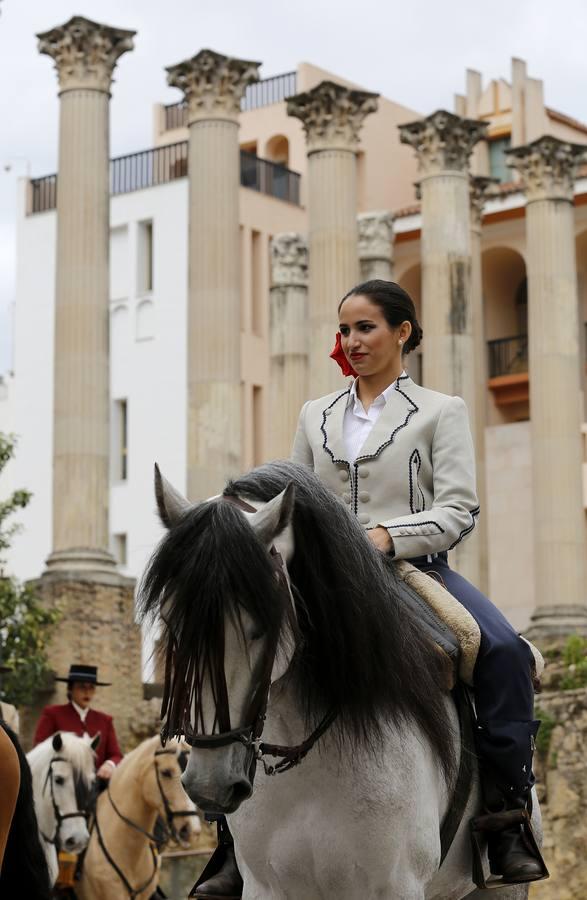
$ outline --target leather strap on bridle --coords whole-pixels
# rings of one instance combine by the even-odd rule
[[[153,864],[153,872],[145,882],[138,888],[133,888],[123,872],[111,856],[105,844],[99,824],[97,808],[94,820],[98,841],[104,855],[123,883],[131,900],[135,900],[150,884],[158,871],[157,854],[155,848],[158,842],[156,836],[143,828],[121,812],[114,801],[111,793],[109,784],[106,792],[111,805],[117,816],[127,825],[145,836],[150,842],[149,846],[151,851]],[[167,823],[167,830],[166,841],[170,837],[179,842],[179,836],[174,826],[173,817],[198,815],[196,810],[172,810],[161,783],[158,766],[154,762],[157,782],[165,811]],[[166,754],[176,754],[173,749],[163,748],[155,751],[154,756]]]
[[[52,838],[47,837],[41,830],[41,835],[46,842],[58,848],[59,846],[59,834],[62,822],[67,819],[72,818],[84,818],[87,822],[88,814],[86,811],[77,810],[69,813],[61,813],[57,804],[54,793],[53,774],[53,763],[60,762],[68,763],[72,767],[73,772],[73,763],[64,757],[60,756],[55,756],[50,761],[43,789],[43,794],[49,782],[50,792],[54,815],[56,821],[55,832]]]

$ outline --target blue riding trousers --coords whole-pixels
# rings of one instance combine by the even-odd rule
[[[494,771],[502,787],[509,792],[524,793],[534,782],[532,771],[532,758],[535,737],[539,724],[533,717],[532,653],[528,645],[516,632],[503,615],[491,601],[463,577],[449,567],[446,553],[407,560],[421,570],[438,576],[446,588],[468,611],[478,623],[481,634],[480,648],[474,671],[474,694],[477,717],[476,746],[481,760]]]

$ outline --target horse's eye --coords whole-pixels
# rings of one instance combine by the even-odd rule
[[[259,640],[263,638],[264,635],[262,631],[256,630],[250,635],[250,639],[252,643]]]
[[[173,773],[171,769],[163,769],[161,773],[163,777],[167,778],[171,778],[173,777]]]
[[[65,784],[65,779],[62,775],[57,775],[55,778],[55,784],[60,786],[64,784]]]

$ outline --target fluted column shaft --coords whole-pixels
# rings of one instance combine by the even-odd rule
[[[269,441],[271,458],[289,458],[301,407],[308,398],[308,253],[306,241],[299,234],[285,233],[274,237],[271,247],[271,260],[272,266],[270,304],[270,430]]]
[[[341,374],[329,356],[334,344],[336,329],[336,304],[359,280],[357,219],[356,158],[359,133],[366,115],[376,109],[376,95],[348,89],[330,82],[323,82],[310,92],[288,99],[288,113],[301,119],[306,133],[308,158],[308,203],[310,268],[309,279],[310,366],[309,375],[309,391],[311,398],[326,394],[341,387]]]
[[[110,438],[109,427],[109,91],[117,58],[132,47],[133,32],[111,28],[76,16],[65,25],[39,35],[39,50],[54,58],[60,85],[59,159],[58,163],[54,391],[53,544],[53,554],[48,563],[58,567],[113,563],[109,555],[108,511]]]
[[[241,307],[239,213],[240,168],[238,135],[240,102],[247,85],[258,78],[258,64],[229,58],[205,49],[192,59],[169,68],[168,83],[183,89],[188,105],[189,139],[189,236],[187,344],[188,417],[187,480],[189,498],[195,500],[220,492],[228,479],[239,472],[242,464],[241,333]]]
[[[360,271],[359,275],[361,282],[376,279],[392,281],[394,272],[393,255],[393,218],[391,213],[386,211],[378,212],[361,213],[357,218],[358,228],[359,265]]]
[[[476,469],[477,491],[480,509],[474,539],[464,543],[459,561],[459,571],[482,591],[487,594],[489,590],[489,561],[485,442],[487,395],[487,353],[485,337],[482,278],[482,218],[485,199],[493,180],[483,176],[472,176],[470,182],[471,300],[471,310],[473,341],[475,402],[475,418],[473,435],[476,454]]]
[[[474,145],[485,134],[485,124],[440,110],[426,118],[400,127],[401,141],[412,145],[416,150],[419,164],[422,220],[421,234],[422,282],[422,316],[425,333],[425,346],[423,360],[423,382],[429,388],[448,394],[461,396],[467,405],[472,433],[477,434],[477,394],[475,383],[473,320],[471,298],[471,245],[468,162]],[[455,567],[475,584],[480,579],[479,550],[469,542],[460,542],[455,551]]]
[[[534,554],[536,605],[531,632],[538,638],[578,631],[587,632],[587,581],[585,515],[582,502],[582,455],[580,425],[582,420],[573,195],[574,178],[577,164],[586,158],[585,148],[545,137],[512,152],[509,160],[521,173],[527,197],[526,219],[529,322],[528,326],[534,532]]]

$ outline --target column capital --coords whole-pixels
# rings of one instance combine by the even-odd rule
[[[324,150],[341,149],[356,152],[358,148],[360,130],[367,115],[377,110],[377,102],[378,94],[359,90],[350,89],[330,81],[323,81],[311,90],[289,98],[287,102],[287,114],[301,120],[305,131],[308,153]]]
[[[166,68],[168,84],[183,91],[188,108],[188,124],[203,120],[218,119],[226,119],[238,121],[241,101],[248,85],[259,80],[258,68],[262,63],[228,57],[208,49],[203,49],[192,58]]]
[[[77,89],[96,90],[109,93],[112,81],[113,72],[121,55],[134,48],[133,38],[136,32],[117,28],[95,22],[80,16],[74,16],[69,21],[46,32],[37,34],[39,53],[51,56],[54,60],[59,82],[60,92]]]
[[[587,147],[563,141],[551,136],[544,136],[529,144],[514,148],[507,153],[507,163],[518,170],[524,183],[524,190],[528,201],[547,199],[561,199],[572,201],[577,168],[583,162],[587,161]]]
[[[488,198],[495,194],[495,190],[498,180],[487,176],[478,176],[470,175],[469,182],[470,196],[471,225],[479,227],[481,223],[485,204]]]
[[[273,287],[298,286],[306,286],[308,281],[308,250],[307,241],[300,233],[288,232],[275,235],[271,242],[271,282]]]
[[[463,173],[467,170],[469,158],[475,144],[486,135],[487,123],[476,120],[464,118],[444,110],[439,110],[425,118],[399,126],[401,142],[411,145],[416,151],[420,173],[425,177],[439,174],[446,171]]]
[[[392,255],[393,227],[393,214],[389,211],[371,211],[359,214],[357,218],[358,230],[358,246],[360,259],[381,258],[389,259]]]

